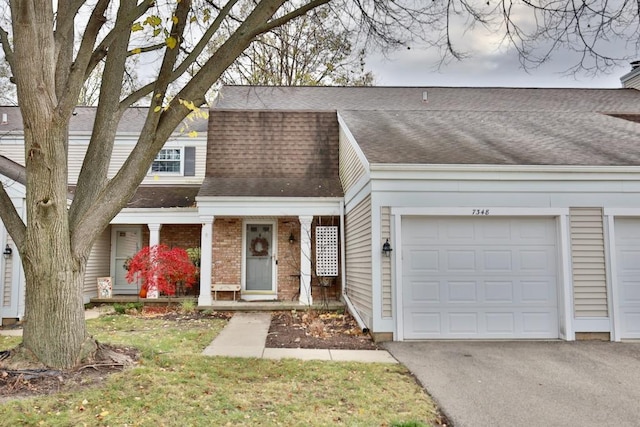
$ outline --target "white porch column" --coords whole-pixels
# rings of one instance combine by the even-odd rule
[[[150,233],[149,242],[149,246],[159,245],[160,241],[160,229],[162,228],[162,224],[159,224],[155,223],[153,224],[148,224],[148,226]]]
[[[201,253],[200,276],[200,294],[198,300],[198,306],[211,306],[213,303],[211,292],[212,272],[212,254],[213,228],[214,216],[201,216],[200,218],[202,222],[201,237]]]
[[[155,259],[157,252],[156,248],[152,248],[160,243],[160,230],[163,224],[153,223],[148,225],[150,233],[149,240],[149,245],[152,249],[151,250],[151,254],[155,264]],[[147,299],[155,299],[159,297],[159,292],[156,281],[156,277],[154,276],[153,283],[148,285],[147,294]]]
[[[312,216],[299,216],[299,220],[301,225],[300,238],[301,253],[300,256],[300,295],[299,300],[301,304],[312,306],[311,281],[311,225],[313,218]]]

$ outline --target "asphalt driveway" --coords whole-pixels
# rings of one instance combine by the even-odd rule
[[[414,374],[447,415],[455,427],[506,426],[640,426],[640,343],[578,342],[456,342],[431,341],[427,342],[388,342],[386,348]]]

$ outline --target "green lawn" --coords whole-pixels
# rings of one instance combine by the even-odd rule
[[[437,413],[433,403],[404,367],[397,365],[288,360],[280,361],[201,356],[201,352],[224,326],[227,321],[212,319],[208,320],[175,322],[114,315],[88,321],[89,329],[100,341],[138,347],[142,352],[142,359],[138,366],[111,376],[100,386],[47,396],[13,401],[0,405],[0,425],[90,426],[149,426],[300,425],[346,426],[430,425],[436,423]],[[10,348],[20,340],[1,337],[0,348]]]

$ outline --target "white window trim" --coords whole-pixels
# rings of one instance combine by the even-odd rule
[[[176,150],[176,149],[180,151],[180,172],[155,172],[152,170],[153,164],[156,160],[154,160],[149,168],[147,175],[154,176],[152,175],[165,176],[184,176],[185,152],[185,148],[184,144],[179,146],[165,146],[159,151],[166,150]]]

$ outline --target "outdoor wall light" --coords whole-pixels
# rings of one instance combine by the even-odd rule
[[[385,256],[390,257],[390,254],[393,249],[392,249],[388,239],[385,240],[387,241],[383,244],[382,249],[382,251]]]
[[[289,240],[288,238],[290,244],[296,243],[295,242],[295,238],[292,232],[290,232]]]
[[[9,244],[7,244],[3,252],[3,254],[4,258],[8,258],[11,257],[12,253],[12,249]]]

